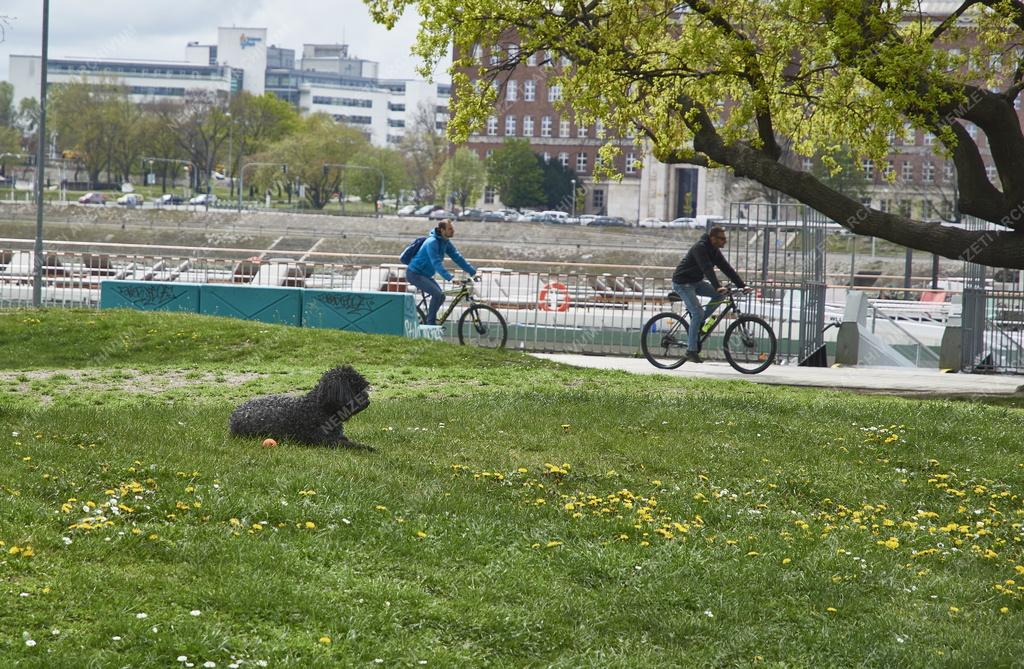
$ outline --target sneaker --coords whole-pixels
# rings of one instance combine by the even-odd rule
[[[699,364],[704,362],[698,353],[694,352],[687,352],[685,357],[686,361]]]

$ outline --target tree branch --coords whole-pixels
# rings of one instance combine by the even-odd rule
[[[929,37],[928,42],[933,43],[948,30],[951,26],[955,25],[956,21],[971,7],[983,0],[966,0],[959,8],[947,17],[934,29]]]

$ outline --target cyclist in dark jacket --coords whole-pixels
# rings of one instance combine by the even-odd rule
[[[748,290],[741,278],[729,264],[720,250],[727,242],[725,230],[719,226],[714,226],[693,245],[677,267],[672,278],[673,290],[681,296],[689,314],[687,361],[698,363],[704,362],[699,355],[699,344],[702,324],[716,307],[702,307],[698,296],[714,298],[728,290],[720,285],[713,268],[718,267],[737,287]]]
[[[433,276],[437,272],[446,280],[450,280],[454,277],[444,266],[443,261],[446,254],[471,276],[476,275],[476,270],[459,252],[451,240],[455,233],[454,224],[446,218],[431,232],[407,268],[406,275],[407,281],[430,296],[430,301],[427,314],[426,325],[436,325],[436,316],[445,299],[443,291]]]

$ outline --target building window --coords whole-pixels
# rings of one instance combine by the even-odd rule
[[[549,86],[548,91],[548,102],[556,102],[561,100],[562,90],[560,84],[557,84]]]
[[[913,164],[910,160],[906,160],[902,162],[901,171],[901,180],[904,182],[912,182],[914,178],[914,171]]]
[[[911,145],[911,146],[916,144],[916,130],[912,127],[910,123],[904,123],[904,129],[903,136],[902,140],[905,145]]]
[[[518,58],[520,52],[520,48],[518,44],[514,43],[510,43],[507,47],[508,55],[510,60],[514,60]]]
[[[912,208],[912,201],[908,199],[898,199],[897,204],[898,214],[902,216],[909,217],[911,216]]]
[[[517,117],[514,115],[507,115],[505,118],[505,136],[516,136],[516,131]]]
[[[541,124],[540,137],[551,137],[552,125],[551,116],[543,116],[541,120]]]
[[[494,149],[487,149],[485,152],[485,159],[488,159],[492,157]]]
[[[894,161],[890,159],[887,163],[884,169],[883,175],[886,179],[890,179],[893,175],[895,171]]]
[[[526,115],[523,119],[523,137],[532,137],[534,132],[532,116]]]
[[[509,80],[506,84],[506,101],[513,102],[517,100],[518,96],[518,88],[516,80]]]
[[[813,163],[812,159],[807,157],[802,157],[802,170],[805,172],[810,172],[813,167]]]
[[[870,179],[874,179],[874,163],[870,160],[863,160],[861,165],[865,178]]]
[[[936,137],[932,132],[925,132],[923,136],[923,142],[925,146],[930,146],[934,145]]]
[[[546,164],[550,163],[551,157],[550,153],[546,152],[545,151],[542,155],[543,160],[545,164]]]
[[[587,160],[588,156],[586,152],[578,152],[576,159],[576,172],[583,175],[587,170]]]
[[[605,134],[603,123],[599,118],[595,122],[595,137],[599,138],[603,138]]]
[[[570,135],[570,122],[566,119],[563,118],[560,122],[560,127],[559,136],[563,138],[568,138]]]
[[[482,62],[483,50],[480,44],[474,44],[472,50],[472,55],[473,59],[477,62]]]
[[[537,57],[536,52],[532,52],[534,53],[530,53],[526,60],[526,64],[529,66],[536,66],[537,62]]]
[[[490,185],[485,187],[484,196],[484,204],[494,204],[496,197],[496,188]]]
[[[923,181],[929,183],[934,182],[935,172],[935,165],[931,162],[925,162],[922,166],[922,177]]]
[[[996,167],[992,165],[986,165],[985,169],[986,175],[990,182],[995,183],[999,180],[998,173]]]
[[[878,207],[879,211],[883,213],[890,213],[891,209],[891,201],[887,199],[880,199]]]
[[[558,155],[558,159],[561,166],[567,169],[569,165],[569,156],[567,152],[560,152]]]
[[[487,121],[486,132],[488,136],[496,136],[497,134],[498,121],[496,116],[490,116]]]
[[[496,46],[491,48],[490,55],[490,65],[497,65],[500,59],[501,55],[501,48]]]
[[[625,174],[635,174],[637,170],[637,162],[635,156],[632,152],[626,155],[625,168]]]
[[[947,181],[952,181],[954,178],[954,163],[951,161],[946,161],[944,164],[944,179]]]
[[[585,125],[578,125],[577,128],[578,138],[586,138],[588,133],[588,127]]]
[[[604,212],[605,202],[605,193],[603,189],[593,189],[593,196],[592,200],[594,209],[600,212]]]
[[[531,102],[535,100],[535,82],[532,80],[525,80],[523,88],[523,97],[524,101]]]

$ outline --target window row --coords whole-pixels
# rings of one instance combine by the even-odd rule
[[[553,137],[554,123],[557,119],[558,125],[558,138],[570,138],[572,125],[570,120],[566,118],[556,119],[549,115],[539,117],[539,137]],[[535,118],[531,115],[523,115],[522,120],[522,128],[521,137],[533,137],[538,129],[535,124]],[[518,123],[519,117],[515,115],[505,115],[504,120],[504,136],[518,136]],[[497,116],[490,116],[486,124],[486,135],[491,136],[498,136],[499,120]],[[575,137],[580,138],[588,138],[590,134],[590,127],[586,125],[577,125]],[[603,138],[604,134],[604,128],[602,122],[598,121],[594,124],[594,137]]]

